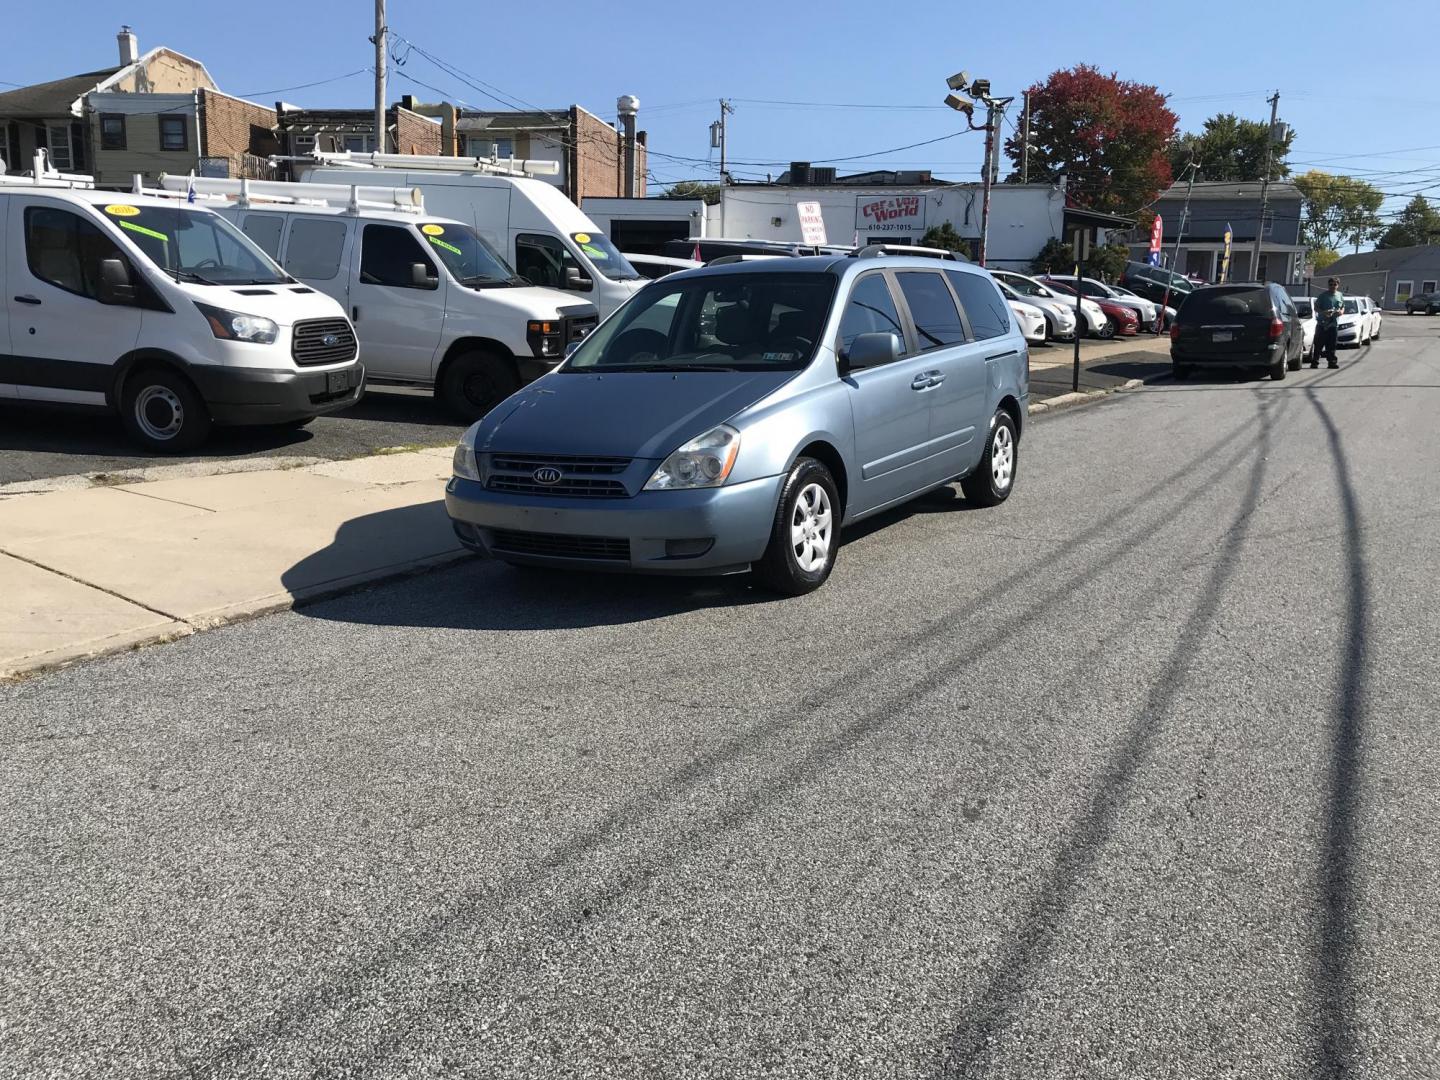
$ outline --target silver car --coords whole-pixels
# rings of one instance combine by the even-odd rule
[[[750,570],[775,591],[796,596],[821,586],[833,568],[843,527],[958,479],[970,502],[993,507],[1013,491],[1028,400],[1027,347],[1006,302],[985,270],[965,264],[879,254],[767,260],[681,272],[654,282],[603,323],[559,367],[505,401],[465,433],[456,451],[445,503],[459,539],[473,550],[516,564],[683,574],[723,574]]]

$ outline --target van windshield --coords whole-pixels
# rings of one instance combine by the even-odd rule
[[[140,206],[119,202],[100,207],[104,213],[157,267],[179,281],[204,285],[270,285],[291,281],[290,277],[256,245],[224,218],[210,211],[178,206]]]
[[[468,226],[450,222],[425,222],[418,226],[432,252],[442,261],[453,276],[463,285],[474,287],[492,287],[514,285],[523,283],[500,254]]]
[[[638,280],[641,276],[606,235],[596,232],[579,232],[570,234],[570,238],[577,244],[584,255],[602,274],[613,280]]]
[[[810,361],[821,338],[837,280],[829,274],[781,274],[737,273],[696,277],[685,280],[663,279],[649,285],[584,341],[559,371],[571,373],[800,370]]]

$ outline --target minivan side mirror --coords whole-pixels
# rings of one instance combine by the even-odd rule
[[[892,332],[872,332],[858,335],[840,356],[840,374],[847,374],[852,371],[884,365],[899,359],[902,349],[900,338]]]
[[[593,282],[591,278],[583,273],[578,267],[566,267],[564,288],[573,291],[590,291],[593,286]]]
[[[116,257],[101,259],[99,266],[99,278],[97,292],[97,298],[100,303],[111,305],[124,305],[133,303],[136,296],[136,290],[131,278],[129,268],[123,259]]]
[[[438,277],[431,276],[431,268],[428,264],[421,262],[411,263],[411,277],[413,287],[431,289],[438,288]]]

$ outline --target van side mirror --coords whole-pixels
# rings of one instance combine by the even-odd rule
[[[420,262],[411,263],[411,277],[413,287],[431,289],[438,287],[438,278],[431,275],[431,269],[426,263]]]
[[[843,350],[839,358],[841,375],[857,370],[884,365],[899,359],[902,349],[900,338],[892,332],[872,332],[858,335],[847,350]]]
[[[576,267],[566,267],[565,275],[564,288],[573,291],[590,291],[593,286],[592,279]]]
[[[101,259],[99,266],[99,278],[97,292],[97,298],[100,303],[111,305],[124,305],[134,303],[136,292],[127,263],[117,257]]]

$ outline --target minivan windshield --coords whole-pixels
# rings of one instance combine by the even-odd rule
[[[800,370],[810,361],[820,341],[835,289],[835,278],[828,274],[792,273],[739,273],[663,279],[649,285],[585,340],[559,371],[571,373]]]
[[[495,287],[524,283],[501,255],[469,226],[451,222],[424,222],[418,226],[430,249],[462,285],[473,287]]]
[[[135,205],[120,202],[102,206],[103,212],[155,265],[178,281],[206,285],[270,285],[291,281],[290,277],[256,245],[224,218],[210,211],[180,206]]]
[[[578,245],[581,251],[597,270],[612,280],[639,280],[641,276],[628,261],[625,257],[603,233],[593,232],[579,232],[570,234],[571,239]]]

